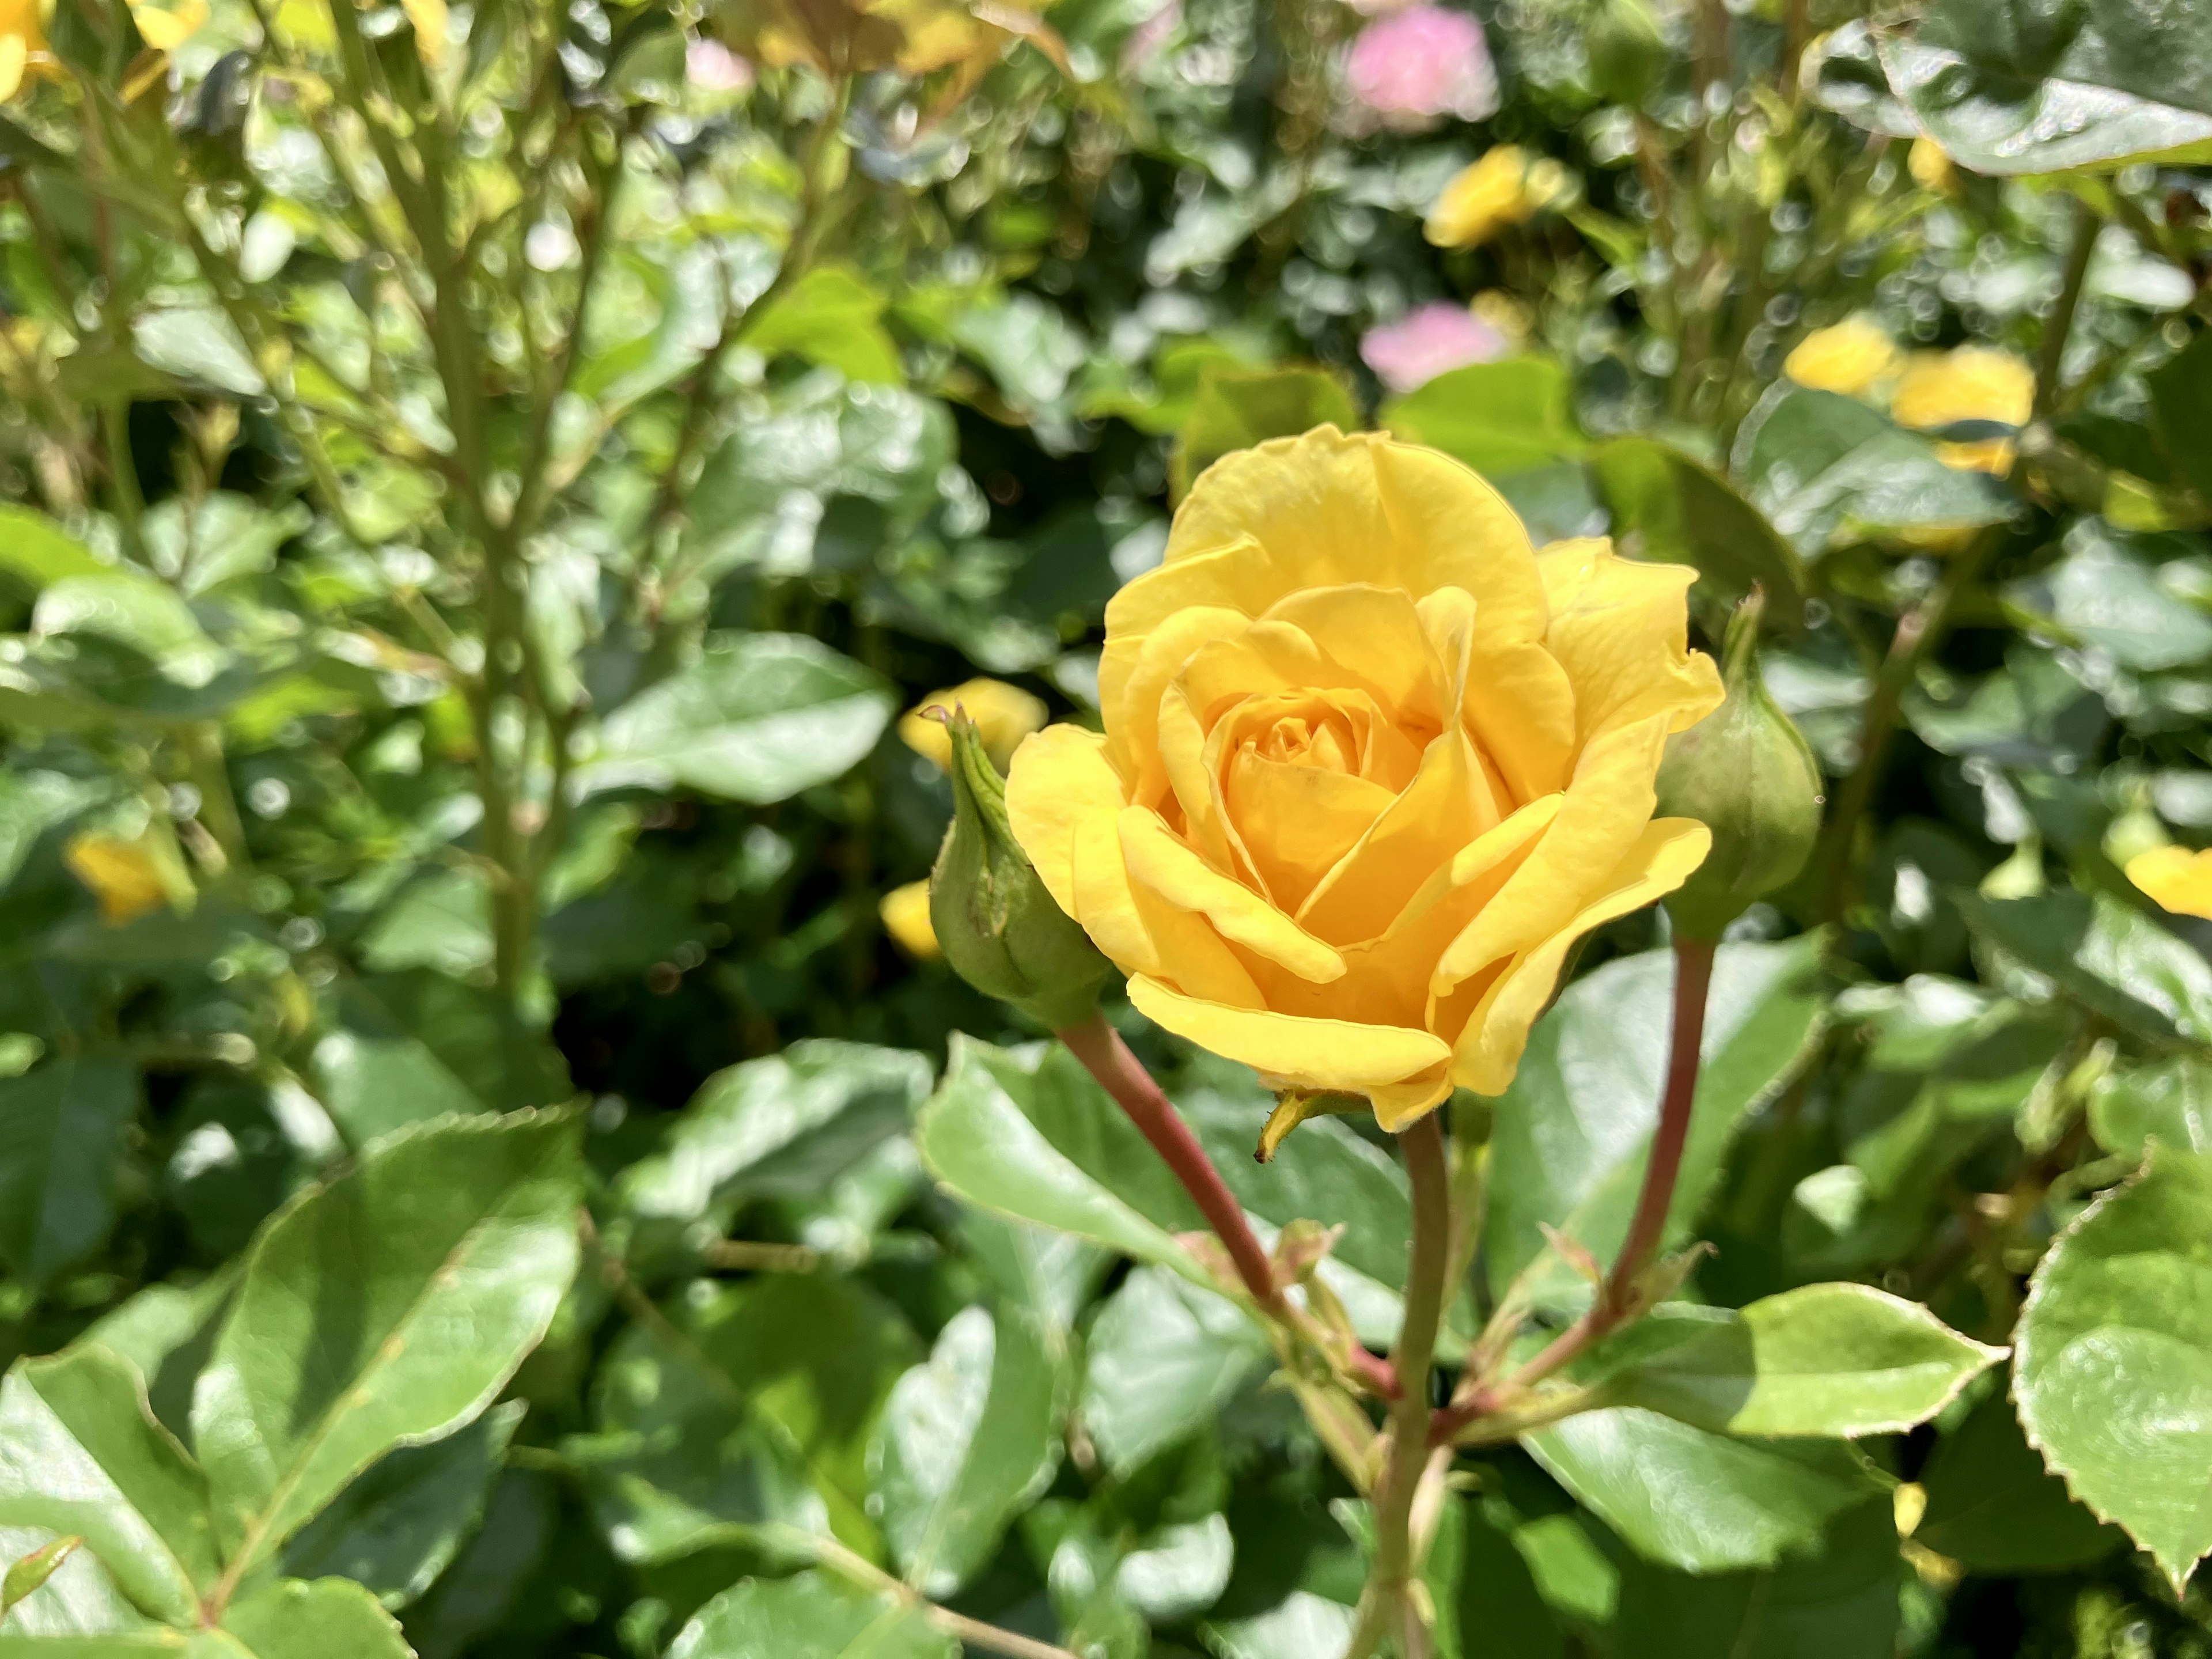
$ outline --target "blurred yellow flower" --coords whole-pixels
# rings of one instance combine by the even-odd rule
[[[1920,429],[1936,429],[1963,422],[1987,422],[2018,428],[2027,423],[2033,408],[2034,371],[2021,357],[1999,349],[1968,346],[1941,353],[1917,353],[1907,362],[1893,393],[1892,413],[1901,424]],[[1938,457],[1953,468],[2001,473],[2010,468],[2016,446],[2011,436],[1991,437],[1938,444]]]
[[[933,960],[941,954],[930,914],[930,882],[923,879],[902,885],[884,895],[878,910],[886,931],[906,953],[918,960]]]
[[[63,849],[65,865],[98,899],[104,919],[112,925],[127,923],[166,904],[171,896],[171,875],[144,839],[133,841],[102,832],[84,832],[72,838]]]
[[[448,27],[448,9],[445,0],[400,0],[413,32],[417,55],[425,65],[434,69],[443,58]]]
[[[14,98],[29,75],[52,72],[53,61],[46,46],[43,21],[50,0],[0,0],[0,101]]]
[[[153,51],[165,53],[173,52],[201,27],[209,19],[208,0],[129,0],[132,21],[145,45]]]
[[[1021,741],[1044,725],[1048,713],[1043,701],[1030,693],[999,680],[981,677],[925,697],[899,720],[899,734],[907,745],[945,771],[951,770],[951,742],[943,720],[929,717],[931,709],[963,708],[976,726],[987,752],[1003,773]]]
[[[2129,880],[2168,912],[2212,920],[2212,849],[2194,852],[2178,845],[2168,845],[2142,853],[2124,866]]]
[[[1489,240],[1502,229],[1525,222],[1568,191],[1571,178],[1561,164],[1510,144],[1496,146],[1455,177],[1446,185],[1427,216],[1424,234],[1431,244],[1447,247],[1474,247]]]
[[[1935,192],[1948,192],[1956,182],[1955,168],[1949,156],[1935,141],[1923,136],[1914,140],[1908,155],[1908,170],[1911,178],[1923,188]]]
[[[1393,1132],[1437,1106],[1456,1085],[1495,1096],[1505,1088],[1575,939],[1676,888],[1707,854],[1705,825],[1655,817],[1655,776],[1666,740],[1721,702],[1714,664],[1686,647],[1688,568],[1623,560],[1601,539],[1559,543],[1535,552],[1515,514],[1483,478],[1437,452],[1325,426],[1224,457],[1200,477],[1176,514],[1162,566],[1125,586],[1109,604],[1099,681],[1105,733],[1056,725],[1026,740],[1015,757],[1006,801],[1013,832],[1054,898],[1127,973],[1133,1005],[1161,1026],[1260,1071],[1274,1087],[1364,1095]]]
[[[1790,354],[1784,365],[1784,374],[1802,386],[1851,396],[1861,396],[1897,371],[1902,356],[1888,332],[1870,317],[1858,315],[1808,334]]]
[[[1534,330],[1534,319],[1528,305],[1501,289],[1486,289],[1474,295],[1469,307],[1477,319],[1497,331],[1516,350],[1524,346]]]

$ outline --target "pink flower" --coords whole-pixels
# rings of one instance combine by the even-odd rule
[[[1182,0],[1164,0],[1127,35],[1121,52],[1121,65],[1125,71],[1133,71],[1144,66],[1166,46],[1183,21]]]
[[[1512,348],[1505,335],[1463,306],[1441,301],[1422,305],[1397,321],[1372,329],[1361,339],[1360,356],[1392,392],[1410,392],[1446,371],[1470,364],[1495,361],[1508,355]]]
[[[1345,76],[1352,97],[1394,131],[1419,131],[1449,116],[1472,122],[1495,113],[1499,103],[1498,82],[1480,23],[1470,15],[1420,3],[1369,23],[1352,43]]]
[[[692,85],[709,93],[741,93],[750,88],[755,80],[751,64],[717,40],[695,38],[686,45],[686,76]]]

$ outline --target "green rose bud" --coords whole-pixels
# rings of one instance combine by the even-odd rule
[[[1012,834],[1005,803],[1005,783],[987,753],[975,723],[957,708],[949,722],[955,816],[933,871],[930,886],[930,920],[945,958],[965,981],[988,994],[1009,1002],[1053,1030],[1078,1024],[1093,1012],[1111,966],[1077,923],[1059,908]]]
[[[1670,739],[1656,780],[1659,813],[1692,817],[1706,823],[1714,839],[1709,858],[1665,903],[1679,934],[1711,942],[1754,901],[1795,879],[1814,848],[1821,816],[1823,780],[1804,736],[1768,694],[1759,670],[1756,645],[1763,598],[1755,589],[1730,621],[1723,647],[1724,702],[1711,716]]]

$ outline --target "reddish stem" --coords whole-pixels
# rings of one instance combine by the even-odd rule
[[[1241,1280],[1261,1308],[1273,1315],[1284,1311],[1284,1299],[1269,1257],[1247,1220],[1242,1207],[1190,1128],[1103,1015],[1095,1012],[1088,1020],[1058,1032],[1060,1039],[1117,1103],[1180,1181],[1227,1250]],[[1393,1399],[1399,1392],[1395,1370],[1388,1363],[1361,1348],[1351,1362],[1374,1390]]]
[[[1509,1396],[1557,1371],[1636,1310],[1635,1282],[1658,1252],[1680,1174],[1692,1114],[1707,1001],[1717,947],[1714,942],[1677,938],[1669,1064],[1649,1164],[1626,1237],[1606,1279],[1586,1312],[1503,1382],[1480,1387],[1436,1414],[1431,1429],[1431,1444],[1443,1444],[1474,1419],[1497,1411]]]

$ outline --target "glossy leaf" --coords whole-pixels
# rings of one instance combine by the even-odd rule
[[[2099,1144],[2110,1152],[2140,1157],[2153,1138],[2172,1148],[2197,1152],[2212,1152],[2212,1063],[2185,1054],[2146,1065],[2122,1067],[2099,1079],[2088,1105],[2088,1121]]]
[[[577,769],[574,785],[581,793],[625,787],[696,789],[708,795],[756,805],[775,802],[842,775],[875,746],[894,708],[890,691],[872,672],[810,639],[786,634],[714,635],[699,659],[623,705],[604,722],[596,753]]]
[[[957,1659],[958,1647],[951,1637],[934,1629],[921,1613],[884,1593],[862,1591],[817,1571],[782,1580],[748,1579],[715,1596],[684,1626],[669,1651],[669,1659],[755,1659],[770,1654],[791,1659]]]
[[[2009,1399],[1994,1391],[1938,1443],[1920,1476],[1927,1503],[1912,1535],[1917,1542],[1974,1572],[1990,1574],[2050,1571],[2084,1565],[2111,1553],[2122,1540],[2119,1533],[2070,1498],[2064,1483],[2025,1440]]]
[[[2107,895],[2065,890],[2031,898],[1993,901],[1962,892],[1953,896],[1977,934],[2055,981],[2061,990],[2093,1012],[2154,1042],[2170,1042],[2179,1036],[2200,1043],[2212,1042],[2212,966],[2202,954],[2138,910]]]
[[[332,1183],[307,1190],[264,1231],[193,1401],[192,1425],[227,1550],[249,1563],[267,1558],[363,1468],[395,1446],[435,1440],[482,1412],[544,1334],[577,1265],[574,1124],[552,1113],[442,1121],[387,1139]]]
[[[796,1043],[781,1054],[732,1066],[708,1078],[677,1121],[664,1150],[626,1170],[621,1191],[627,1208],[641,1217],[682,1223],[699,1218],[715,1207],[747,1196],[811,1196],[884,1138],[906,1128],[931,1084],[930,1066],[924,1056],[908,1051],[817,1039]]]
[[[1085,1346],[1086,1368],[1081,1397],[1082,1419],[1109,1470],[1119,1474],[1132,1470],[1161,1450],[1206,1426],[1269,1355],[1266,1338],[1249,1316],[1234,1304],[1158,1268],[1139,1268],[1103,1304]]]
[[[1562,1486],[1646,1559],[1691,1573],[1729,1572],[1771,1566],[1788,1554],[1811,1550],[1833,1519],[1878,1496],[1885,1483],[1852,1448],[1826,1440],[1733,1438],[1634,1407],[1583,1413],[1527,1437],[1526,1447]]]
[[[2151,1555],[2178,1592],[2212,1541],[2212,1162],[2202,1154],[2159,1148],[2137,1179],[2102,1196],[2055,1243],[2035,1273],[2018,1328],[2014,1389],[2027,1436],[2081,1501],[2101,1518],[2117,1522]]]
[[[925,1594],[939,1598],[951,1594],[986,1564],[1012,1515],[1042,1492],[1058,1462],[1061,1384],[1043,1334],[1024,1312],[974,1307],[957,1314],[941,1333],[928,1360],[908,1370],[891,1390],[872,1459],[883,1529],[903,1577]]]
[[[1698,571],[1703,617],[1721,618],[1756,583],[1766,594],[1770,624],[1790,631],[1802,623],[1806,582],[1799,552],[1728,481],[1679,452],[1649,438],[1623,437],[1610,440],[1595,449],[1591,462],[1603,498],[1614,520],[1614,536],[1632,556],[1644,560],[1686,565]]]
[[[59,1057],[19,1077],[0,1079],[0,1251],[13,1271],[34,1285],[43,1285],[103,1243],[113,1222],[116,1184],[125,1133],[139,1105],[137,1073],[118,1052],[94,1048],[81,1054]]]
[[[276,1580],[239,1597],[225,1613],[221,1628],[241,1649],[255,1659],[409,1659],[412,1652],[396,1623],[367,1589],[347,1579],[332,1577],[315,1581]]]
[[[1587,1285],[1564,1264],[1547,1258],[1539,1223],[1554,1227],[1606,1261],[1620,1247],[1638,1190],[1658,1104],[1671,1031],[1672,953],[1653,952],[1608,964],[1572,984],[1534,1028],[1520,1069],[1497,1111],[1486,1236],[1490,1279],[1498,1296],[1533,1266],[1539,1297],[1557,1306],[1587,1299]],[[1723,945],[1717,958],[1688,1147],[1668,1218],[1669,1240],[1687,1238],[1712,1188],[1735,1127],[1784,1082],[1804,1056],[1824,1007],[1814,980],[1819,939],[1811,935],[1782,944]]]
[[[1399,439],[1442,450],[1493,480],[1581,456],[1589,447],[1574,420],[1571,380],[1565,368],[1549,358],[1530,356],[1450,369],[1411,392],[1386,400],[1378,412],[1378,423]]]
[[[1952,1332],[1923,1307],[1864,1285],[1831,1284],[1804,1286],[1753,1302],[1737,1313],[1686,1307],[1662,1309],[1625,1338],[1630,1347],[1644,1349],[1619,1370],[1593,1360],[1593,1368],[1607,1377],[1607,1398],[1648,1407],[1697,1426],[1742,1436],[1851,1437],[1907,1430],[1935,1415],[2005,1352]]]
[[[452,1435],[424,1445],[402,1447],[386,1455],[351,1483],[285,1547],[282,1562],[288,1577],[302,1579],[339,1576],[366,1586],[387,1608],[398,1608],[419,1596],[452,1561],[466,1535],[480,1522],[491,1485],[526,1407],[520,1401],[495,1407]]]
[[[80,1536],[122,1592],[143,1613],[174,1624],[189,1625],[218,1577],[219,1562],[205,1480],[176,1440],[151,1419],[137,1374],[128,1363],[101,1349],[89,1348],[59,1356],[20,1362],[0,1382],[0,1525],[42,1528],[53,1534]]]
[[[1170,467],[1171,492],[1179,500],[1206,467],[1224,455],[1273,438],[1295,436],[1326,422],[1350,431],[1361,424],[1358,408],[1347,387],[1334,373],[1319,367],[1291,366],[1247,371],[1219,367],[1203,373],[1173,452]]]
[[[855,381],[898,382],[902,377],[896,345],[881,325],[886,300],[853,270],[841,265],[818,265],[808,270],[757,319],[747,319],[746,343],[767,355],[786,350],[837,370]]]

